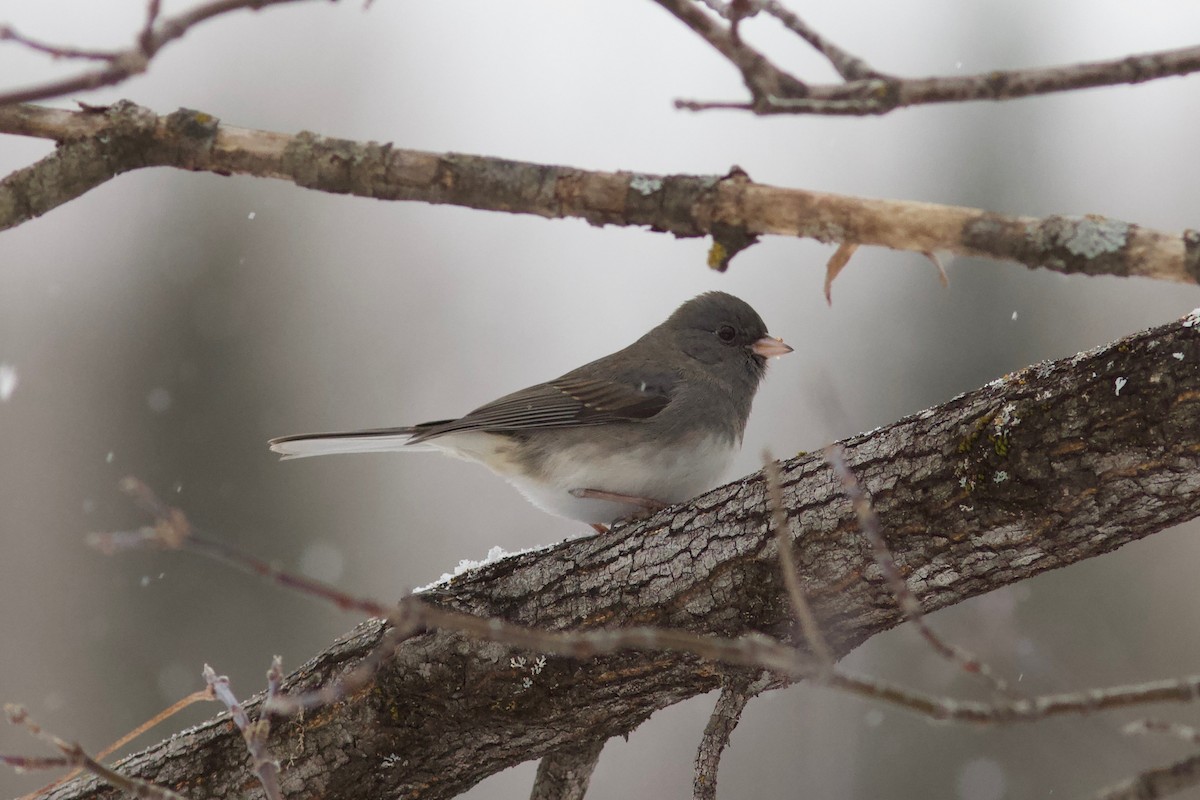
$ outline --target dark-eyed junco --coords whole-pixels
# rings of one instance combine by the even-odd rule
[[[551,513],[591,524],[599,530],[615,520],[689,499],[716,485],[740,446],[754,395],[765,372],[767,359],[793,351],[782,340],[770,337],[760,316],[745,302],[724,292],[708,292],[684,303],[666,320],[626,348],[582,366],[554,380],[507,395],[458,418],[404,427],[287,436],[270,440],[271,449],[287,458],[343,453],[436,450],[485,465],[517,487],[532,503]]]

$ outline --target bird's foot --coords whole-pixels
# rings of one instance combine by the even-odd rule
[[[642,519],[670,505],[656,499],[626,495],[602,490],[588,489],[571,489],[570,494],[579,498],[586,498],[603,500],[635,506],[640,510],[620,519],[624,521]],[[597,523],[590,523],[591,527],[600,535],[609,532],[610,526]]]

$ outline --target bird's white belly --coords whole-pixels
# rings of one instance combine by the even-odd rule
[[[503,476],[533,503],[549,513],[584,522],[606,524],[645,510],[639,505],[603,499],[574,496],[572,490],[588,489],[673,504],[687,500],[717,485],[736,453],[736,444],[726,437],[712,436],[699,439],[695,442],[666,447],[656,443],[601,456],[594,445],[581,443],[552,454],[541,468],[542,480],[508,473]]]

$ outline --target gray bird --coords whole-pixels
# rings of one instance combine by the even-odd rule
[[[286,459],[338,453],[436,451],[483,464],[512,484],[533,503],[547,512],[590,524],[600,532],[613,521],[685,501],[717,484],[740,447],[754,396],[765,373],[767,359],[793,351],[783,340],[770,337],[760,316],[744,300],[715,290],[683,303],[668,319],[627,347],[549,381],[509,394],[458,418],[402,427],[286,436],[270,440],[269,446]]]

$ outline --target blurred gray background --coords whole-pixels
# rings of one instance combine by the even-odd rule
[[[0,408],[0,700],[22,702],[48,727],[95,750],[200,685],[204,662],[229,675],[241,696],[259,690],[272,653],[292,669],[359,620],[185,554],[143,553],[108,559],[81,546],[84,532],[132,527],[144,521],[115,490],[119,476],[140,475],[216,537],[357,592],[392,598],[498,546],[511,551],[587,533],[586,528],[541,514],[483,468],[433,456],[360,456],[281,463],[264,447],[267,437],[300,431],[400,424],[453,415],[625,345],[694,294],[718,287],[745,297],[798,352],[771,365],[735,473],[755,470],[763,447],[785,456],[920,410],[1036,360],[1061,357],[1181,315],[1200,303],[1200,291],[1146,281],[1068,278],[1015,266],[953,259],[948,290],[919,255],[864,249],[836,284],[831,309],[820,294],[828,246],[773,238],[740,255],[725,276],[704,268],[706,244],[636,230],[318,194],[267,180],[156,170],[125,175],[38,220],[0,234],[0,363],[16,369],[19,384]],[[315,3],[233,15],[198,28],[162,53],[146,76],[78,98],[95,104],[127,97],[164,113],[186,105],[239,125],[602,169],[723,174],[735,163],[761,182],[843,193],[964,204],[1012,214],[1097,213],[1170,231],[1197,225],[1199,79],[1183,79],[1014,102],[905,110],[880,119],[771,118],[674,112],[674,97],[741,99],[737,73],[652,2],[376,2],[371,6]],[[1176,742],[1124,737],[1115,714],[977,732],[931,723],[804,685],[750,704],[719,774],[723,797],[996,799],[1080,795],[1187,752]],[[1035,693],[1200,672],[1197,620],[1196,528],[1189,526],[935,615],[936,628]],[[1095,59],[1194,43],[1200,22],[1195,2],[851,0],[792,7],[822,32],[884,70],[919,76]],[[692,760],[713,696],[674,706],[604,751],[589,798],[689,797]],[[2,0],[0,19],[35,37],[90,47],[126,46],[140,24],[144,0]],[[876,638],[848,658],[849,668],[965,696],[977,688],[903,629]],[[748,22],[743,33],[807,79],[832,79],[831,70],[765,16]],[[74,70],[11,45],[0,48],[0,85],[13,87]],[[534,765],[526,764],[483,782],[470,798],[527,797]],[[50,151],[48,142],[0,137],[0,172],[21,167]],[[42,753],[22,731],[2,727],[0,752]],[[50,779],[0,772],[0,795],[16,795]],[[205,705],[164,725],[144,744],[218,711]],[[840,420],[820,417],[818,387],[830,387],[843,406]],[[1145,711],[1197,724],[1197,707]]]

